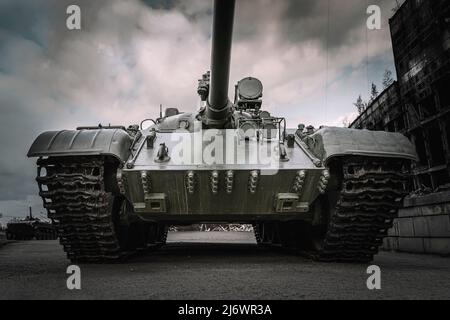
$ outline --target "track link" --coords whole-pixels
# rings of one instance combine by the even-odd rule
[[[326,232],[319,241],[313,241],[314,233],[310,231],[308,238],[304,236],[305,229],[293,231],[285,224],[275,222],[270,224],[273,232],[278,234],[272,236],[273,239],[280,238],[296,238],[293,249],[292,244],[281,241],[281,245],[319,261],[330,262],[370,262],[377,253],[379,248],[391,227],[404,198],[408,193],[409,164],[407,160],[363,157],[353,157],[346,159],[342,159],[342,180],[337,195],[337,201],[331,204]],[[265,242],[261,234],[261,226],[268,223],[257,224],[254,230],[259,244]],[[273,241],[272,246],[280,246],[280,241]],[[304,242],[311,242],[309,245]]]
[[[105,161],[101,158],[89,158],[57,158],[39,159],[37,163],[38,167],[38,175],[37,180],[41,196],[48,213],[48,217],[58,222],[58,230],[60,241],[69,259],[74,262],[109,262],[118,260],[131,253],[121,250],[112,215],[114,202],[114,196],[105,190],[104,175]]]
[[[261,223],[254,223],[252,225],[254,232],[256,242],[258,245],[262,245],[263,241],[262,235],[261,232]]]
[[[315,259],[322,261],[367,262],[372,261],[392,225],[404,198],[408,193],[408,174],[406,169],[410,167],[405,160],[393,159],[382,159],[358,157],[343,160],[343,179],[339,197],[334,212],[331,217],[327,233],[323,242],[323,247],[316,253],[312,254]]]

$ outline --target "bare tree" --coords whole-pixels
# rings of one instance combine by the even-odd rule
[[[388,69],[386,69],[383,76],[383,81],[382,81],[384,89],[389,88],[387,87],[391,86],[394,81],[393,77],[392,76],[392,71]]]
[[[395,6],[392,10],[392,11],[394,14],[400,9],[401,5],[402,4],[399,2],[403,2],[403,1],[395,0],[396,1],[396,5]]]
[[[374,83],[372,83],[371,90],[371,96],[369,101],[369,105],[371,103],[378,97],[379,93],[377,87]]]
[[[357,100],[355,104],[354,102],[354,104],[356,107],[359,114],[362,114],[364,111],[366,107],[366,103],[362,100],[362,98],[360,94]]]

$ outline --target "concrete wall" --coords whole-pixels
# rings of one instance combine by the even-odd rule
[[[389,237],[385,239],[383,249],[405,252],[434,254],[445,255],[450,255],[450,192],[443,192],[420,197],[406,199],[404,207],[399,213],[399,218],[394,221],[394,226],[389,232]]]

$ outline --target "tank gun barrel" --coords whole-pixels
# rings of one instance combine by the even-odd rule
[[[212,38],[211,61],[211,70],[210,87],[206,113],[208,124],[214,126],[221,126],[226,122],[231,104],[228,97],[228,92],[231,52],[235,3],[235,0],[214,0]]]

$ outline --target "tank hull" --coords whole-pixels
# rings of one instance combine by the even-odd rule
[[[297,219],[312,220],[311,206],[319,196],[326,192],[328,184],[336,183],[337,177],[329,174],[330,162],[355,156],[385,159],[389,158],[413,161],[416,157],[414,148],[404,136],[394,133],[361,131],[341,128],[325,128],[309,136],[298,136],[293,129],[285,132],[295,137],[293,143],[287,147],[284,161],[280,160],[280,152],[278,143],[260,139],[247,140],[239,138],[239,130],[220,130],[212,129],[187,131],[157,132],[150,145],[151,130],[141,131],[138,139],[128,135],[124,130],[108,129],[65,131],[42,134],[31,147],[29,156],[35,156],[65,159],[72,157],[94,158],[101,157],[115,162],[114,176],[107,179],[108,188],[125,198],[133,208],[133,214],[144,221],[241,222],[255,221],[259,219],[282,220]],[[161,162],[157,160],[160,144],[166,145],[167,159]],[[89,150],[89,144],[95,147]]]

